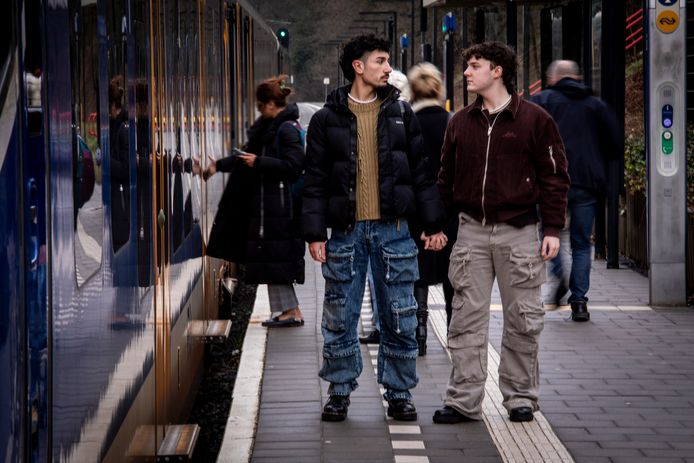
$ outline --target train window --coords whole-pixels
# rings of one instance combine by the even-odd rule
[[[11,60],[11,51],[14,46],[14,40],[13,21],[14,13],[0,15],[0,95],[4,93],[5,83]]]
[[[135,107],[137,180],[137,220],[138,278],[139,286],[145,287],[150,285],[151,275],[152,211],[152,192],[151,171],[152,167],[151,130],[150,121],[148,55],[147,47],[148,41],[147,18],[148,0],[136,0],[133,9],[133,28],[135,55]]]
[[[69,5],[72,26],[70,51],[72,92],[73,154],[73,192],[75,243],[74,247],[77,285],[81,285],[101,266],[103,225],[102,176],[101,149],[99,137],[98,98],[98,73],[97,4],[86,0],[72,0]]]
[[[127,49],[128,23],[126,14],[127,0],[115,0],[107,3],[107,28],[109,48],[108,55],[109,84],[108,91],[109,125],[110,196],[111,215],[111,234],[114,254],[130,239],[130,192],[131,188],[130,171],[130,133],[128,107],[128,98],[126,74],[127,66]]]

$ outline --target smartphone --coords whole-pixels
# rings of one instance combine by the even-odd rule
[[[232,155],[242,155],[247,154],[247,153],[235,147],[233,147],[232,150]]]

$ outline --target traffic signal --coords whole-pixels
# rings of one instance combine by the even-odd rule
[[[452,32],[455,32],[456,28],[456,18],[452,12],[448,12],[442,19],[442,31],[444,34]]]
[[[289,44],[289,37],[288,30],[285,28],[280,28],[277,32],[277,37],[279,42],[283,47],[288,48]]]

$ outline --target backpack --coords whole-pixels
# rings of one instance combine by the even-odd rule
[[[301,126],[298,121],[293,120],[283,122],[277,130],[275,149],[277,157],[280,158],[279,134],[282,127],[286,124],[288,124],[295,128],[299,133],[302,146],[305,154],[306,148],[306,129]],[[298,179],[290,185],[290,192],[294,201],[300,201],[301,199],[304,183],[304,172],[303,169]]]

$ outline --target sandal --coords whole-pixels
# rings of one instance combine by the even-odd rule
[[[304,325],[304,319],[299,319],[292,317],[284,319],[280,319],[278,315],[272,318],[264,321],[260,324],[265,327],[289,327],[300,326]]]

